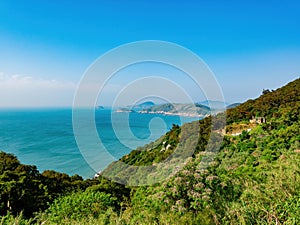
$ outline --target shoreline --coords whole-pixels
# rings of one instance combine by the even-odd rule
[[[134,111],[125,111],[117,110],[113,112],[116,113],[130,113],[147,114],[154,114],[170,116],[178,116],[194,118],[201,118],[201,119],[209,116],[213,114],[204,114],[206,115],[200,114],[183,113],[176,113],[160,111],[155,112],[151,112],[139,111],[140,112]]]

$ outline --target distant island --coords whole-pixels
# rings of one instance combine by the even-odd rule
[[[101,110],[105,109],[104,106],[96,106],[96,110]]]
[[[203,117],[209,114],[210,115],[211,114],[211,110],[209,107],[202,105],[196,103],[196,104],[173,103],[165,103],[167,104],[156,105],[146,109],[139,111],[139,113],[159,114],[172,115],[184,116],[193,117]]]
[[[193,103],[173,103],[155,104],[154,102],[148,101],[136,105],[119,108],[114,112],[123,113],[131,113],[136,112],[134,113],[151,114],[156,114],[173,115],[191,117],[203,117],[216,114],[225,110],[228,104],[224,102],[218,101],[212,101],[208,100],[202,102],[191,104]],[[233,103],[230,107],[239,105],[239,103]]]
[[[115,111],[115,112],[120,113],[130,113],[135,112],[135,111],[129,108],[120,108],[116,110]]]
[[[229,109],[234,108],[240,105],[242,103],[232,103],[234,104],[227,105],[227,107],[225,108]]]
[[[226,106],[230,104],[227,103],[222,101],[210,100],[206,100],[204,101],[199,102],[195,103],[197,104],[209,107],[210,108],[215,110],[219,109],[223,109],[227,107]]]

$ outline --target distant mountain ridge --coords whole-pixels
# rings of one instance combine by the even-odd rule
[[[211,114],[215,114],[221,111],[226,108],[225,103],[220,101],[210,101],[209,100],[205,101],[196,103],[171,103],[155,104],[155,103],[151,101],[147,101],[136,105],[124,107],[117,109],[116,112],[127,112],[125,113],[134,112],[140,113],[159,114],[173,115],[188,116],[201,116],[199,117],[207,116]]]
[[[212,109],[225,109],[227,105],[229,105],[228,103],[220,101],[212,100],[207,100],[203,101],[197,103],[211,108]]]
[[[234,108],[240,105],[242,103],[233,103],[229,105],[225,108],[229,109]]]
[[[200,104],[178,103],[166,103],[164,104],[156,105],[140,111],[140,113],[146,113],[174,115],[187,116],[206,116],[206,115],[211,113],[211,111],[209,107]]]
[[[172,103],[156,104],[151,101],[142,102],[142,103],[131,106],[123,107],[116,110],[116,112],[123,112],[130,113],[134,112],[138,113],[161,114],[171,115],[188,116],[198,116],[202,117],[207,116],[211,114],[213,115],[218,113],[227,109],[233,108],[241,104],[239,103],[228,104],[226,102],[210,100],[199,102],[193,104],[191,103]]]
[[[156,105],[154,102],[150,101],[147,101],[139,104],[137,104],[133,106],[130,106],[128,107],[135,111],[138,111],[149,108]]]

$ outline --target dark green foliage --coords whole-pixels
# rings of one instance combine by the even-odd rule
[[[94,182],[89,180],[85,181],[83,181],[82,177],[81,177],[77,175],[71,176],[71,177],[66,174],[47,170],[42,173],[42,180],[45,185],[46,185],[47,189],[47,196],[49,199],[49,201],[53,201],[53,200],[61,195],[63,195],[74,191],[81,190],[85,190],[90,184],[91,183],[96,183]]]
[[[25,216],[30,216],[32,212],[44,209],[47,204],[46,191],[46,186],[42,182],[42,178],[35,166],[31,166],[20,164],[16,157],[10,154],[7,154],[3,152],[0,152],[0,166],[1,170],[0,179],[0,214],[5,215],[8,211],[15,215],[23,210]],[[33,201],[36,204],[32,204]]]
[[[19,160],[14,156],[14,155],[3,152],[0,152],[1,163],[0,166],[0,174],[2,174],[6,171],[14,171],[20,164]]]
[[[114,208],[120,210],[121,205],[119,204],[122,202],[126,202],[130,197],[130,193],[131,189],[128,188],[121,184],[113,182],[109,180],[102,176],[100,176],[97,181],[97,185],[93,185],[86,189],[95,192],[101,192],[109,194],[113,197],[117,199],[119,201],[115,201],[116,205],[114,205]]]
[[[58,197],[78,190],[84,190],[88,187],[99,182],[95,180],[89,180],[83,181],[82,177],[75,175],[71,177],[66,174],[59,173],[54,171],[45,171],[41,175],[35,166],[21,164],[14,155],[0,152],[0,215],[4,215],[8,212],[14,215],[16,215],[22,212],[25,217],[29,217],[35,212],[46,209],[51,202]]]

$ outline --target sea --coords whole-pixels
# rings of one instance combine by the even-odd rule
[[[92,178],[97,172],[94,164],[92,167],[87,154],[97,157],[100,151],[94,151],[101,141],[102,150],[110,155],[109,162],[107,158],[98,158],[97,164],[103,169],[107,164],[122,157],[134,149],[138,147],[154,141],[171,129],[173,124],[179,125],[199,119],[194,117],[183,117],[159,114],[150,114],[132,113],[124,112],[118,113],[109,108],[99,110],[95,110],[94,121],[98,137],[98,141],[89,141],[90,148],[83,151],[78,143],[81,139],[80,135],[74,135],[72,115],[72,108],[32,108],[30,109],[0,109],[0,151],[15,154],[22,164],[36,165],[40,172],[47,170],[53,170],[71,175],[77,174],[85,178]]]

